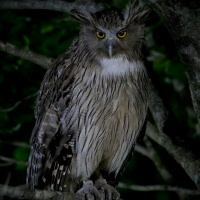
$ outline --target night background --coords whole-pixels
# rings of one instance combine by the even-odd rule
[[[0,51],[0,159],[0,184],[5,184],[13,186],[24,185],[26,177],[26,164],[29,154],[29,149],[28,145],[34,123],[34,110],[36,95],[46,70],[40,66],[28,61]],[[152,13],[146,32],[145,54],[149,75],[151,79],[170,112],[172,122],[168,132],[173,142],[184,146],[198,153],[200,141],[200,130],[198,129],[196,117],[192,104],[191,98],[184,67],[178,55],[172,39],[162,20],[156,13]],[[8,42],[20,48],[27,49],[47,57],[55,58],[65,52],[79,32],[79,24],[67,14],[55,11],[41,10],[6,10],[0,9],[0,40],[4,42]],[[120,182],[130,185],[167,185],[196,190],[196,186],[185,172],[173,158],[160,146],[148,138],[141,136],[137,142],[142,146],[151,143],[161,161],[171,175],[171,179],[167,181],[163,179],[152,160],[145,156],[135,151],[131,160]],[[133,199],[176,200],[195,200],[200,198],[196,195],[186,195],[184,192],[180,193],[168,191],[136,191],[119,187],[122,199]],[[125,8],[127,1],[119,1],[115,0],[108,4],[103,1],[105,7],[116,6],[120,8]],[[149,120],[153,122],[151,114],[149,114]],[[14,160],[5,161],[6,157]],[[177,136],[175,130],[180,130]],[[13,161],[21,161],[22,163],[16,163]],[[10,199],[3,196],[1,199]]]

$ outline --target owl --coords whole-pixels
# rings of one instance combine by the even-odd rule
[[[116,8],[111,8],[93,13],[81,10],[73,9],[70,14],[80,23],[80,30],[79,34],[70,47],[68,51],[56,59],[49,70],[46,73],[37,97],[35,113],[36,121],[31,138],[31,148],[27,171],[27,183],[30,188],[34,188],[51,190],[72,192],[85,195],[87,200],[91,195],[96,199],[119,199],[120,195],[115,188],[117,185],[129,158],[133,151],[138,136],[141,131],[145,121],[148,105],[148,85],[149,79],[143,61],[142,49],[144,41],[145,24],[149,11],[148,9],[142,9],[138,6],[138,2],[128,4],[124,12]],[[103,189],[103,194],[99,191]]]

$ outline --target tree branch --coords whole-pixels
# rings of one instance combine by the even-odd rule
[[[29,95],[21,100],[16,102],[14,105],[8,108],[3,108],[5,109],[0,108],[0,112],[10,112],[14,110],[16,108],[22,103],[24,103],[22,102],[36,96],[37,95],[37,91],[36,93]]]
[[[98,3],[94,3],[94,2],[90,0],[91,1],[78,0],[73,2],[69,2],[62,0],[56,0],[58,1],[52,0],[28,0],[30,1],[24,0],[1,0],[0,3],[0,8],[5,9],[38,9],[51,10],[69,13],[71,12],[69,11],[75,8],[80,9],[84,9],[88,10],[92,12],[95,12],[100,10],[104,8],[103,7],[102,4]]]
[[[148,122],[146,131],[146,135],[156,142],[157,143],[166,149],[169,154],[177,161],[189,176],[192,180],[193,182],[197,184],[197,188],[198,186],[198,177],[199,179],[198,169],[200,165],[200,160],[191,152],[179,146],[174,145],[168,136],[163,133],[159,132],[158,129],[149,122]]]
[[[144,140],[146,146],[152,160],[158,171],[162,177],[166,182],[172,182],[173,178],[169,171],[167,169],[164,165],[161,159],[160,160],[160,156],[158,152],[156,151],[148,137],[145,137]]]
[[[39,190],[32,190],[27,188],[23,188],[19,186],[15,187],[12,186],[0,185],[0,196],[6,196],[11,198],[24,199],[43,200],[83,200],[86,198],[84,197],[74,193],[60,192],[51,191]],[[184,188],[176,187],[165,185],[158,185],[146,186],[132,185],[128,185],[123,183],[119,183],[119,188],[123,188],[130,189],[136,191],[148,192],[153,191],[163,191],[180,192],[189,195],[199,195],[199,191]]]
[[[44,56],[37,54],[25,49],[20,49],[13,45],[9,43],[5,43],[2,41],[0,41],[0,50],[15,56],[25,59],[34,63],[44,68],[44,69],[48,69],[52,62],[52,58],[48,58]]]
[[[0,144],[4,144],[16,146],[20,147],[29,148],[30,148],[30,145],[27,143],[15,141],[6,141],[0,140]]]
[[[119,188],[132,189],[130,190],[137,191],[145,192],[156,191],[165,191],[176,192],[180,193],[179,192],[189,195],[200,195],[199,192],[200,191],[190,189],[177,187],[173,186],[165,185],[153,185],[149,186],[143,185],[145,186],[139,185],[128,185],[120,182],[119,184]]]
[[[16,164],[23,165],[27,166],[27,163],[25,162],[15,160],[11,158],[5,157],[0,155],[0,160],[4,161],[10,164]]]
[[[20,186],[16,187],[1,185],[0,186],[0,196],[6,196],[12,198],[23,199],[42,200],[85,200],[85,197],[82,196],[74,193],[58,192],[49,191],[41,190],[33,190],[26,188],[27,189],[22,189]]]
[[[150,148],[150,143],[148,146],[148,148],[146,148],[137,144],[135,148],[135,151],[139,153],[144,156],[148,157],[152,162],[153,160],[153,163],[159,172],[160,174],[163,178],[165,180],[169,182],[172,180],[172,176],[171,175],[163,165],[160,159],[159,158],[158,154],[151,145],[151,146]],[[148,138],[146,136],[145,138],[145,143],[149,143],[151,142],[149,141],[147,142]]]

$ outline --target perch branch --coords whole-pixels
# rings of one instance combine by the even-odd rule
[[[84,197],[74,193],[60,192],[40,190],[32,190],[27,188],[23,188],[19,186],[15,187],[12,186],[0,185],[0,196],[6,196],[11,198],[24,199],[43,200],[82,200],[86,199]],[[145,186],[131,185],[127,185],[123,183],[119,183],[119,188],[126,188],[136,191],[148,192],[153,191],[167,191],[184,193],[188,195],[199,195],[198,191],[194,190],[177,187],[170,186],[166,185],[161,185]]]
[[[44,68],[44,69],[48,69],[52,62],[52,58],[48,58],[44,56],[37,54],[25,49],[20,49],[13,45],[9,43],[5,43],[2,41],[0,41],[0,50],[10,54],[32,62]]]
[[[6,196],[11,198],[22,199],[42,200],[82,200],[86,199],[84,197],[77,194],[71,193],[62,192],[58,192],[39,190],[33,190],[26,188],[27,189],[22,189],[20,186],[16,187],[7,186],[3,185],[0,185],[0,196]]]
[[[0,3],[0,8],[3,9],[37,9],[50,10],[63,12],[68,13],[70,13],[70,10],[74,9],[72,8],[84,9],[88,10],[92,12],[95,12],[100,10],[104,8],[103,7],[100,3],[94,3],[94,2],[90,0],[91,1],[78,0],[73,2],[69,2],[62,0],[54,1],[56,0],[28,0],[30,1],[24,0],[1,0]]]

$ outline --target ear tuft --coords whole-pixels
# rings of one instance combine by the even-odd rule
[[[131,1],[131,3],[127,5],[124,15],[124,18],[125,24],[129,25],[133,23],[136,24],[141,24],[145,23],[148,19],[149,15],[151,11],[149,7],[147,7],[141,8],[139,5],[139,0],[135,0],[133,4]]]
[[[91,20],[91,16],[90,12],[85,11],[76,9],[72,9],[70,12],[72,13],[70,15],[74,18],[79,22],[83,24],[90,25]]]

